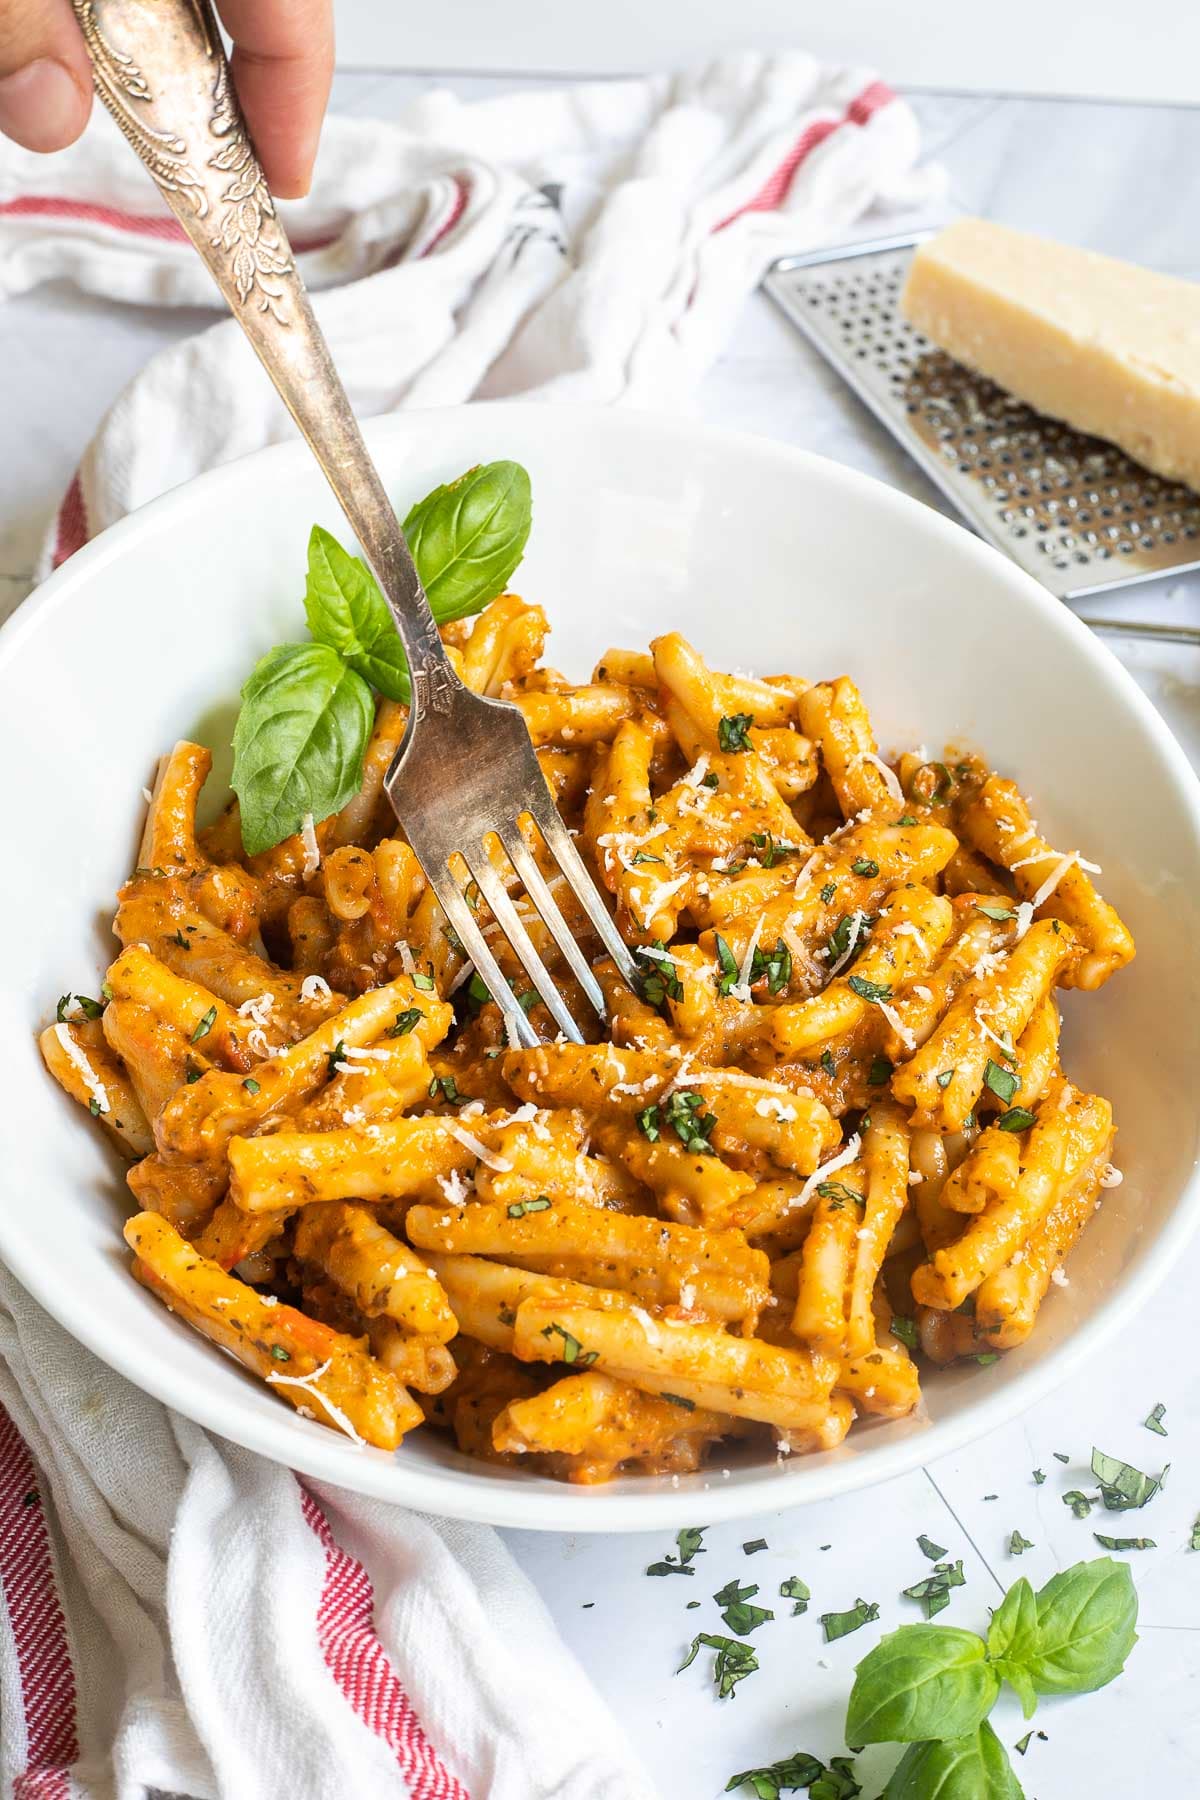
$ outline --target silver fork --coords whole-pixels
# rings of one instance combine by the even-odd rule
[[[411,555],[318,327],[239,109],[209,0],[72,0],[93,61],[96,89],[202,257],[329,481],[393,614],[410,666],[413,696],[406,733],[383,785],[453,930],[508,1021],[509,1041],[529,1046],[538,1041],[454,875],[459,856],[563,1035],[580,1043],[583,1035],[532,941],[486,846],[498,840],[540,917],[601,1022],[605,1016],[604,996],[521,831],[521,818],[530,818],[623,979],[636,988],[636,966],[555,807],[521,713],[507,702],[478,696],[464,686],[447,656]]]

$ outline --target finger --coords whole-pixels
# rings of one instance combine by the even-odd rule
[[[67,0],[0,0],[0,132],[29,150],[47,152],[62,149],[76,140],[84,129],[91,108],[92,80],[90,59]]]
[[[333,25],[331,0],[218,0],[220,15],[234,41],[232,68],[237,92],[270,188],[279,197],[296,198],[307,193],[333,72]]]

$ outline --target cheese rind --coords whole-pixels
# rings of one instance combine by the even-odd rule
[[[1094,253],[1062,245],[983,220],[963,219],[950,225],[916,252],[900,302],[901,311],[920,331],[951,356],[994,381],[1040,411],[1114,443],[1148,468],[1200,490],[1200,286]]]

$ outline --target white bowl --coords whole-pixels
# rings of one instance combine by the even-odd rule
[[[586,1490],[468,1460],[433,1431],[418,1431],[395,1456],[365,1451],[297,1415],[166,1311],[130,1278],[119,1226],[128,1202],[116,1157],[42,1069],[33,1036],[66,988],[95,992],[109,956],[112,896],[131,866],[156,756],[182,734],[216,748],[223,774],[238,685],[266,647],[300,634],[306,535],[314,520],[349,535],[313,461],[299,444],[271,449],[195,480],[128,518],[74,557],[0,633],[0,815],[7,819],[0,933],[8,946],[0,1028],[8,1062],[0,1255],[44,1306],[114,1369],[208,1428],[315,1477],[442,1514],[541,1529],[637,1529],[725,1518],[822,1498],[880,1481],[962,1445],[1022,1410],[1090,1358],[1172,1267],[1198,1214],[1200,790],[1180,750],[1122,666],[1032,579],[942,516],[832,462],[763,440],[630,413],[500,404],[375,421],[366,434],[399,508],[477,461],[511,456],[530,468],[535,499],[533,538],[516,586],[551,615],[553,663],[582,677],[608,645],[642,647],[655,631],[683,630],[718,667],[853,676],[865,691],[883,747],[977,745],[1028,791],[1049,840],[1103,864],[1102,886],[1136,933],[1138,960],[1098,995],[1066,998],[1066,1057],[1071,1074],[1114,1100],[1124,1184],[1111,1192],[1069,1263],[1069,1287],[1051,1289],[1032,1341],[992,1366],[925,1372],[923,1409],[908,1421],[859,1423],[838,1451],[784,1463],[731,1461],[674,1483],[636,1476]]]

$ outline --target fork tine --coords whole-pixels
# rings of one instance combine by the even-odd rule
[[[484,847],[480,845],[461,852],[497,923],[517,954],[538,993],[564,1035],[573,1042],[584,1043],[583,1037],[537,950],[530,939],[523,923]]]
[[[603,993],[545,880],[517,824],[513,822],[500,829],[500,836],[506,852],[533,903],[602,1023],[606,1020],[606,1008]]]
[[[637,966],[619,933],[543,782],[540,790],[527,795],[527,808],[601,941],[627,983],[634,992],[640,991]]]
[[[510,1040],[525,1048],[535,1048],[540,1040],[513,993],[467,903],[459,887],[444,865],[439,865],[436,872],[432,872],[432,865],[425,865],[439,902],[460,941],[502,1012],[508,1027]]]

